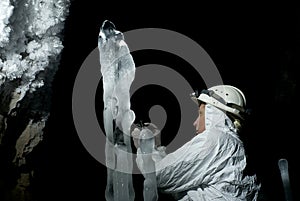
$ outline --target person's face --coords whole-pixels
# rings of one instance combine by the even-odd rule
[[[194,123],[193,124],[196,129],[196,135],[202,133],[205,129],[205,104],[202,103],[199,107],[198,110],[198,116]]]

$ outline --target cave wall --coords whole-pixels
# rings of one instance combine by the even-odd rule
[[[51,85],[56,72],[60,63],[60,59],[63,48],[63,33],[65,21],[68,15],[70,0],[1,0],[0,5],[0,115],[0,200],[32,200],[31,184],[34,177],[34,170],[32,166],[28,165],[28,160],[33,152],[43,139],[45,125],[50,114],[51,100]]]

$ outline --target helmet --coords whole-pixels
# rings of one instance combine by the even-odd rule
[[[233,86],[227,85],[219,85],[211,87],[207,90],[202,90],[200,94],[196,92],[191,95],[193,100],[197,103],[202,102],[213,105],[214,106],[218,108],[231,113],[243,119],[242,115],[245,111],[246,101],[246,99],[242,91],[237,88]]]

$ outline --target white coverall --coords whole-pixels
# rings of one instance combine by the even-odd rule
[[[205,113],[205,131],[197,135],[177,150],[167,155],[161,151],[154,151],[152,157],[155,162],[157,181],[158,188],[164,192],[173,194],[174,198],[183,201],[191,200],[196,201],[244,201],[249,200],[253,201],[257,200],[260,185],[256,181],[256,175],[248,176],[244,176],[243,172],[246,166],[246,159],[244,147],[242,142],[237,135],[236,129],[231,121],[225,113],[212,105],[206,104]],[[142,172],[143,165],[140,153],[142,152],[138,148],[137,160],[137,164]]]

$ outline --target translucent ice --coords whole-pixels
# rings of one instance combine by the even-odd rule
[[[155,201],[158,199],[157,188],[156,175],[155,170],[155,166],[154,162],[152,158],[152,152],[154,149],[155,144],[155,140],[154,135],[152,131],[146,128],[143,128],[140,134],[140,141],[139,143],[142,154],[143,164],[144,171],[143,169],[145,179],[144,182],[144,186],[143,193],[144,201]]]
[[[129,90],[135,76],[135,65],[127,45],[124,40],[124,36],[122,32],[118,31],[113,23],[105,19],[100,29],[98,41],[98,47],[100,55],[101,72],[103,77],[103,93],[104,109],[103,113],[104,121],[104,127],[107,139],[105,148],[107,172],[107,184],[105,194],[106,199],[109,201],[125,201],[134,200],[135,195],[134,194],[131,171],[132,171],[132,156],[127,153],[131,153],[130,128],[135,118],[135,114],[130,108],[130,95]]]
[[[291,191],[289,175],[288,166],[288,161],[285,159],[279,159],[278,164],[281,176],[282,182],[283,182],[283,186],[285,194],[286,201],[292,201],[292,195]]]

